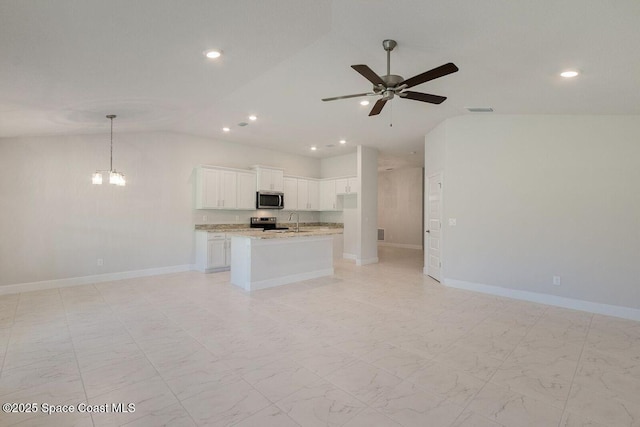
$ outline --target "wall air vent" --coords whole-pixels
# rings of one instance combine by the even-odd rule
[[[470,112],[478,113],[480,112],[484,113],[488,112],[492,112],[494,111],[493,108],[489,107],[466,107],[466,109]]]
[[[384,241],[384,229],[378,229],[378,241]]]

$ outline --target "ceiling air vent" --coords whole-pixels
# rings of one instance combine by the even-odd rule
[[[237,126],[243,127],[248,125],[249,124],[245,122],[241,122],[237,124],[239,125]]]
[[[469,112],[480,113],[493,112],[494,110],[490,107],[466,107],[466,108]]]

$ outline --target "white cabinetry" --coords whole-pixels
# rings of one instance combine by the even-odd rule
[[[257,173],[257,190],[262,191],[284,191],[284,173],[282,169],[276,169],[259,166],[254,167]]]
[[[224,233],[201,231],[196,231],[196,270],[207,273],[218,271],[228,270],[231,262],[231,239]]]
[[[336,188],[336,180],[331,179],[320,181],[320,199],[319,203],[321,211],[330,211],[339,210],[338,208]]]
[[[296,178],[286,177],[284,179],[284,210],[298,210],[298,181]]]
[[[257,189],[256,182],[256,173],[250,172],[237,172],[237,209],[253,210],[256,209],[256,193]]]
[[[298,198],[298,210],[319,210],[319,182],[316,180],[297,178]]]
[[[357,177],[350,177],[348,178],[344,178],[336,179],[336,194],[340,195],[341,194],[354,194],[358,193],[359,187],[359,183]]]
[[[211,168],[198,168],[196,174],[196,209],[235,209],[237,204],[237,187],[236,182],[237,176],[236,172],[228,170]]]

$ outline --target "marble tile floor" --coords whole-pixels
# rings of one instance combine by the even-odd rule
[[[0,296],[0,401],[59,405],[135,403],[135,413],[0,413],[0,426],[346,426],[537,426],[640,426],[640,322],[625,320],[447,288],[422,275],[422,251],[380,247],[380,264],[358,267],[345,260],[336,263],[336,275],[248,294],[229,284],[229,273],[205,274],[191,272]]]

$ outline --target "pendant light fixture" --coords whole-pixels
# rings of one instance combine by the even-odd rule
[[[103,182],[103,175],[108,173],[109,179],[109,183],[120,186],[126,186],[125,174],[118,172],[113,168],[113,119],[116,118],[116,115],[111,114],[106,116],[107,118],[111,120],[111,127],[110,150],[110,168],[108,171],[100,170],[96,171],[92,176],[92,184],[97,185],[101,185]]]

